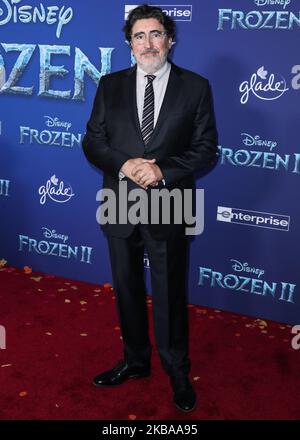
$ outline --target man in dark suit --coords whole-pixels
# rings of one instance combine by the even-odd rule
[[[195,188],[193,174],[210,166],[217,156],[217,139],[211,93],[208,81],[199,75],[176,66],[167,59],[175,34],[175,23],[157,7],[142,5],[131,11],[125,24],[124,31],[137,63],[134,67],[107,75],[101,78],[83,142],[84,152],[89,161],[104,172],[103,187],[113,190],[118,201],[121,196],[120,185],[126,183],[126,198],[130,190],[139,188],[149,195],[154,191],[179,189],[182,193],[187,189]],[[107,235],[121,331],[124,345],[124,359],[113,368],[95,377],[94,384],[98,386],[112,386],[120,384],[131,378],[142,378],[150,375],[152,347],[149,338],[143,257],[145,247],[150,260],[154,327],[157,347],[163,367],[170,378],[176,407],[184,412],[192,411],[196,405],[196,394],[188,378],[191,366],[188,351],[188,319],[186,303],[186,292],[188,249],[188,238],[185,234],[185,223],[176,224],[172,211],[170,224],[134,224],[117,220],[116,224],[108,223],[102,226]]]

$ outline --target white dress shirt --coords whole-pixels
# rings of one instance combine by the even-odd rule
[[[164,97],[168,82],[171,68],[170,62],[167,62],[156,72],[152,74],[156,76],[152,83],[154,92],[154,128],[156,124]],[[148,81],[146,75],[148,74],[145,72],[138,66],[137,69],[136,93],[137,101],[137,107],[140,126],[142,125],[142,116],[143,112],[144,100],[145,88]]]

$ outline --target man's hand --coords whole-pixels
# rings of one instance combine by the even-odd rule
[[[151,160],[147,160],[141,163],[136,165],[131,172],[132,175],[137,183],[144,188],[147,189],[149,185],[153,186],[157,185],[159,181],[163,179],[162,173],[159,167],[155,164],[156,158]]]
[[[122,167],[121,170],[125,175],[127,177],[132,180],[136,183],[139,184],[132,174],[133,169],[137,166],[145,162],[148,162],[148,160],[141,158],[132,158],[134,159],[130,159],[125,162]]]
[[[146,190],[149,185],[153,186],[157,186],[159,181],[163,179],[163,176],[159,167],[155,163],[156,159],[150,159],[152,160],[141,158],[133,158],[135,159],[130,159],[125,162],[122,167],[121,170],[125,175],[127,177],[134,181],[134,182]]]

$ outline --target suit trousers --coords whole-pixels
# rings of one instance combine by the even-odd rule
[[[133,233],[127,238],[120,238],[107,235],[108,240],[114,287],[116,292],[116,302],[124,348],[124,358],[130,366],[150,367],[152,347],[149,337],[148,326],[148,310],[146,300],[146,290],[144,278],[144,251],[147,251],[150,264],[152,293],[152,305],[154,329],[156,344],[162,365],[167,374],[174,377],[183,376],[189,373],[191,365],[188,352],[189,337],[187,299],[187,282],[188,252],[189,242],[186,236],[179,237],[174,240],[157,240],[151,237],[147,225],[140,224],[135,226]]]

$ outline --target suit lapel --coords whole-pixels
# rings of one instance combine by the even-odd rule
[[[175,110],[173,109],[176,108],[176,104],[180,87],[180,81],[181,83],[180,74],[180,69],[171,62],[171,69],[169,78],[165,94],[158,117],[153,133],[146,148],[148,152],[151,148],[155,140],[159,134],[160,129],[165,120],[168,116],[171,110]]]
[[[136,88],[136,64],[134,67],[126,72],[127,78],[126,86],[127,96],[126,101],[127,101],[131,119],[136,131],[136,133],[140,141],[144,144],[143,139],[141,133],[137,107]]]
[[[152,135],[145,149],[145,150],[149,151],[159,133],[161,126],[171,110],[175,108],[178,95],[179,86],[181,81],[180,76],[180,69],[171,62],[171,70],[165,94],[159,114],[157,122]],[[136,65],[133,68],[126,71],[127,80],[125,85],[127,96],[126,100],[129,104],[130,117],[135,128],[138,138],[144,146],[144,144],[141,132],[137,109],[136,88]]]

